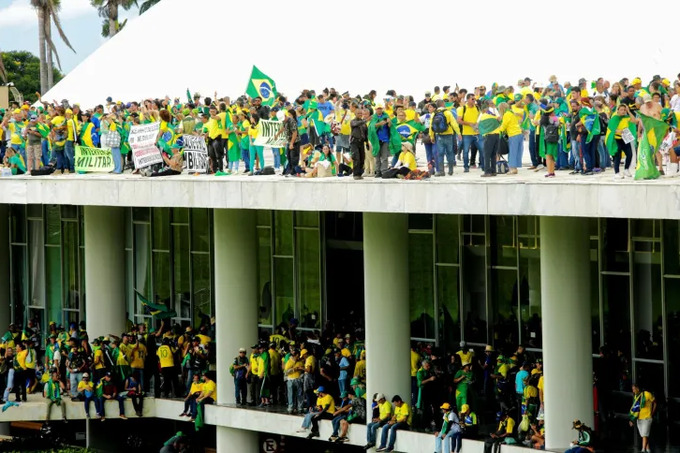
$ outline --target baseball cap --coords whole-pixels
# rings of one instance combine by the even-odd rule
[[[315,393],[324,393],[325,391],[325,390],[324,386],[319,386],[315,391]]]
[[[384,105],[382,104],[377,104],[375,107],[376,111],[378,109],[384,109]]]
[[[358,385],[360,384],[360,380],[357,378],[352,378],[351,382],[350,380],[350,385]]]
[[[468,404],[463,404],[461,408],[461,412],[468,412],[470,408]]]
[[[652,96],[648,94],[645,94],[643,97],[643,103],[652,102]]]
[[[82,377],[85,378],[89,378],[89,373],[85,372]]]
[[[639,77],[635,77],[631,82],[631,85],[634,85],[640,83],[640,84],[642,83],[640,78]]]
[[[239,352],[246,352],[246,349],[244,348],[239,348]]]
[[[382,399],[385,399],[385,395],[382,393],[378,393],[376,396],[376,401],[378,401]]]
[[[451,406],[447,401],[440,406],[440,409],[449,410],[451,409]]]

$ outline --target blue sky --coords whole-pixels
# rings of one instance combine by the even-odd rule
[[[106,40],[101,35],[101,25],[102,19],[98,17],[97,10],[91,6],[89,0],[62,0],[62,9],[60,14],[63,29],[77,53],[73,53],[60,39],[53,25],[53,39],[58,50],[64,72],[68,72],[100,46]],[[4,51],[19,50],[26,50],[38,55],[38,39],[37,16],[35,11],[30,5],[30,0],[0,0],[0,50]],[[121,17],[135,17],[138,9],[134,7],[130,12],[121,11]]]

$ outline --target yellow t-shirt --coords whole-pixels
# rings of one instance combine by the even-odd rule
[[[420,354],[412,350],[411,349],[410,354],[410,355],[411,377],[415,377],[419,368],[420,358]]]
[[[623,131],[629,127],[630,119],[629,117],[622,117],[620,121],[618,126],[617,131],[619,130]],[[621,133],[615,132],[615,138],[617,139],[621,139],[622,137]]]
[[[366,375],[366,361],[364,360],[360,360],[356,362],[356,363],[353,376],[361,380],[361,381],[365,381]]]
[[[196,383],[192,382],[189,394],[192,395],[198,392],[198,393],[202,392],[203,388],[203,383],[200,382]]]
[[[399,157],[399,161],[410,170],[414,170],[418,167],[417,166],[414,154],[410,152],[406,151],[400,153]]]
[[[90,381],[84,382],[86,381],[80,381],[77,387],[77,392],[82,392],[86,391],[93,392],[94,386],[92,382]]]
[[[385,420],[390,418],[392,414],[392,406],[390,402],[386,400],[385,402],[379,405],[379,417],[381,420]]]
[[[466,107],[460,106],[462,107],[458,107],[457,112],[458,118],[465,122],[476,124],[478,120],[480,113],[479,109],[475,105],[474,107],[464,106]],[[462,135],[477,135],[478,133],[472,126],[464,125],[462,127]]]
[[[514,430],[515,422],[511,417],[508,417],[506,421],[505,428],[505,433],[510,434],[512,434],[513,430]],[[503,428],[503,422],[500,422],[497,431],[501,431]]]
[[[211,342],[211,338],[209,336],[201,334],[197,334],[196,337],[200,339],[200,345],[207,345]]]
[[[146,347],[142,344],[138,344],[138,348],[132,349],[131,354],[131,360],[130,367],[137,369],[144,369],[144,363],[147,351],[146,352]]]
[[[404,112],[406,116],[406,121],[410,121],[415,120],[415,119],[417,115],[416,110],[408,108],[410,109],[405,109]]]
[[[25,349],[19,352],[18,352],[16,356],[16,360],[19,365],[22,369],[26,369],[26,362],[27,350]]]
[[[537,388],[541,391],[545,390],[544,389],[544,376],[541,376],[537,385]]]
[[[502,124],[492,133],[497,133],[506,132],[509,137],[520,135],[522,132],[517,117],[511,110],[507,110],[504,114],[502,118]]]
[[[345,110],[337,110],[335,120],[341,124],[340,133],[342,135],[350,135],[351,131],[351,127],[350,122],[356,117],[351,111],[347,110],[345,115]]]
[[[207,394],[207,396],[211,398],[215,401],[217,400],[216,388],[216,384],[214,381],[210,380],[202,384],[202,392]]]
[[[302,368],[305,366],[301,360],[296,361],[292,356],[287,362],[285,366],[285,371],[292,370],[296,368]],[[301,371],[291,371],[290,373],[286,373],[287,379],[297,379],[301,377],[302,373]]]
[[[334,400],[332,396],[328,394],[327,394],[322,397],[318,397],[317,400],[317,406],[324,407],[328,405],[328,409],[325,411],[332,414],[335,410],[335,404]]]
[[[460,357],[462,363],[471,363],[474,355],[474,351],[468,351],[466,352],[462,350],[460,350],[455,353]]]
[[[403,402],[399,407],[395,407],[394,413],[397,422],[405,422],[411,425],[412,419],[412,413],[410,408],[407,403]]]
[[[251,370],[250,368],[250,373],[253,375],[258,375],[258,357],[253,353],[252,353],[249,358],[250,364]]]
[[[50,124],[55,128],[60,128],[64,126],[66,122],[66,121],[65,117],[61,116],[56,116],[51,120]],[[59,146],[64,146],[66,140],[62,140],[64,141],[55,141],[55,144]]]
[[[651,418],[652,404],[655,400],[654,396],[648,391],[644,391],[643,394],[645,401],[644,407],[641,405],[639,414],[638,419],[642,420]]]
[[[157,351],[157,356],[159,357],[160,361],[161,368],[172,367],[174,366],[174,361],[173,352],[170,347],[166,345],[162,345]]]
[[[310,355],[306,358],[305,363],[305,370],[312,373],[315,372],[316,368],[316,361],[315,357]]]
[[[248,135],[251,139],[252,142],[254,142],[258,135],[257,125],[252,124],[248,129]]]
[[[207,131],[209,138],[214,139],[221,137],[222,132],[221,128],[220,119],[218,118],[214,119],[210,118],[203,128]]]
[[[94,351],[94,360],[95,366],[93,367],[97,370],[105,368],[103,353],[103,351],[99,348]]]
[[[22,128],[21,124],[11,122],[7,125],[10,132],[10,143],[13,145],[22,145],[23,141],[21,136]]]

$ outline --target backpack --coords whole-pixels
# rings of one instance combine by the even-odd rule
[[[550,123],[544,127],[545,135],[545,139],[546,143],[558,143],[559,139],[559,129],[557,125]]]
[[[440,134],[446,132],[449,128],[448,121],[443,111],[437,111],[434,115],[432,121],[432,129],[435,134]]]
[[[500,157],[496,164],[497,166],[497,173],[500,174],[507,174],[509,171],[509,166],[506,160],[501,157]]]

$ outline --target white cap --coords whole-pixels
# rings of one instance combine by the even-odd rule
[[[376,401],[378,401],[382,399],[385,399],[385,395],[382,393],[378,393],[376,396]]]

